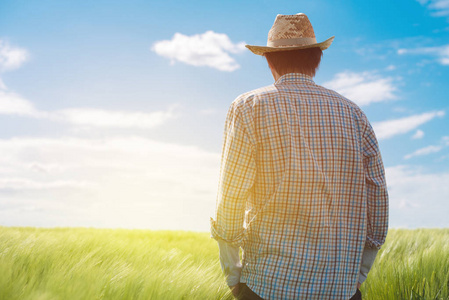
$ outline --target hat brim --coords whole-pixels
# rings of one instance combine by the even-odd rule
[[[318,47],[322,50],[324,50],[328,48],[332,43],[335,37],[334,35],[326,40],[320,43],[311,44],[307,45],[299,46],[291,46],[275,47],[261,46],[245,45],[245,47],[255,54],[259,55],[263,55],[264,53],[271,52],[286,51],[290,50],[305,49],[309,48]]]

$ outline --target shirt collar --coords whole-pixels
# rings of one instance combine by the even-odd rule
[[[297,83],[301,82],[314,84],[314,82],[311,76],[301,73],[289,73],[283,75],[276,80],[275,85],[285,83],[283,84],[290,82],[297,82]]]

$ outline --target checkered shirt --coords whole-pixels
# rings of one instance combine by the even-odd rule
[[[211,236],[243,248],[241,281],[264,299],[349,299],[356,291],[362,254],[364,247],[379,249],[385,240],[388,228],[388,197],[382,160],[375,134],[366,116],[357,105],[334,91],[315,84],[311,77],[300,73],[290,73],[281,77],[272,85],[243,94],[232,103],[228,112],[225,125],[216,213],[211,220]]]

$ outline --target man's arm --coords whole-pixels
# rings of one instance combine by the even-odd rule
[[[375,259],[378,252],[378,250],[376,249],[369,248],[365,247],[362,256],[362,260],[359,275],[358,283],[361,284],[365,281],[370,270],[373,264]]]
[[[229,287],[236,286],[240,281],[240,277],[242,266],[240,261],[239,252],[239,247],[234,246],[222,240],[217,240],[219,247],[219,254],[221,267],[224,274],[225,274],[227,283]]]
[[[215,215],[211,220],[211,237],[218,241],[220,249],[220,261],[224,272],[227,277],[228,285],[232,286],[239,283],[241,266],[238,253],[240,245],[244,237],[244,229],[243,225],[244,221],[246,202],[255,179],[256,171],[256,167],[254,153],[254,148],[251,142],[239,111],[233,103],[228,112],[225,125],[218,192]]]
[[[385,177],[385,172],[377,140],[373,129],[366,118],[367,125],[364,137],[364,162],[366,183],[367,195],[367,237],[364,251],[362,255],[362,260],[359,277],[359,284],[364,282],[379,250],[385,241],[388,230],[388,222],[389,208],[387,187]]]

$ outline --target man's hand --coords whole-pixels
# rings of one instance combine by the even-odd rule
[[[236,285],[228,287],[230,288],[232,293],[235,298],[237,298],[239,294],[239,284]]]
[[[362,284],[358,282],[357,285],[357,289],[360,289],[361,285]]]

